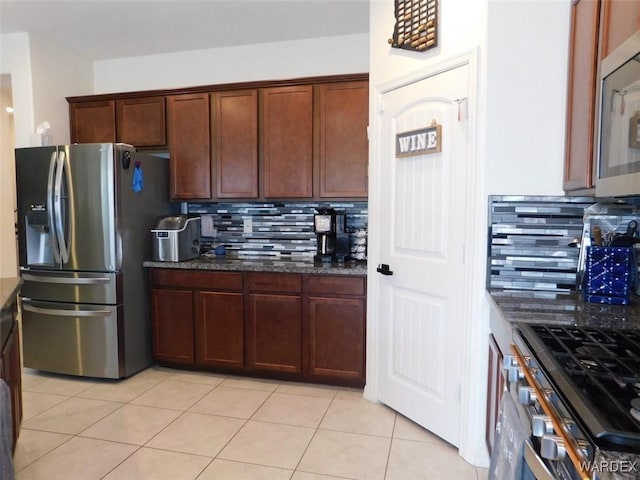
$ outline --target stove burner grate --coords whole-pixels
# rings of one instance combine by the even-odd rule
[[[519,328],[536,356],[556,387],[575,413],[587,427],[593,437],[612,444],[625,446],[640,450],[640,411],[632,408],[631,403],[640,401],[640,332],[619,330],[537,325],[526,325]]]

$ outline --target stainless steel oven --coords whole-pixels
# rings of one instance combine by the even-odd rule
[[[523,477],[544,480],[564,479],[569,480],[590,479],[591,475],[585,467],[593,456],[593,446],[589,444],[583,431],[573,419],[570,411],[559,396],[527,345],[517,337],[512,347],[512,355],[505,357],[505,366],[508,371],[508,391],[517,405],[519,416],[530,433],[523,449],[524,470]]]
[[[527,438],[523,450],[525,471],[522,478],[585,480],[596,480],[604,478],[640,478],[640,331],[631,329],[567,325],[518,324],[514,330],[511,354],[504,359],[508,378],[507,389],[517,408],[519,418],[527,432]]]

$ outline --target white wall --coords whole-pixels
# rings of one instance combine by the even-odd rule
[[[29,37],[26,33],[0,35],[0,74],[10,74],[12,82],[12,93],[15,110],[14,115],[15,143],[16,147],[29,146],[29,135],[33,132],[34,122],[34,111],[32,80],[31,59]],[[0,169],[3,163],[9,160],[0,158]]]
[[[476,219],[469,227],[480,241],[471,248],[471,257],[468,261],[468,272],[472,277],[472,298],[466,308],[472,318],[466,338],[461,339],[461,349],[469,354],[462,394],[462,407],[460,455],[472,464],[487,465],[488,459],[484,439],[489,311],[485,294],[486,244],[488,194],[562,194],[562,180],[567,61],[567,41],[569,26],[569,0],[455,0],[440,2],[439,47],[425,52],[408,52],[390,47],[387,42],[393,31],[394,0],[371,0],[370,21],[370,76],[371,86],[370,119],[372,131],[376,131],[376,88],[396,78],[429,68],[444,60],[465,52],[475,52],[477,71],[477,89],[471,102],[477,124],[474,133],[475,183],[470,205]],[[381,201],[377,184],[379,163],[376,138],[370,138],[369,260],[375,266],[381,226],[376,224]],[[379,279],[371,266],[368,281],[368,299],[376,298]],[[376,310],[371,302],[368,309],[369,322],[375,324]]]
[[[396,78],[400,75],[423,68],[438,61],[443,57],[453,56],[470,49],[476,48],[478,44],[478,39],[483,31],[483,20],[486,8],[485,0],[452,0],[439,2],[439,31],[438,46],[424,52],[414,52],[390,47],[388,41],[392,36],[395,22],[394,13],[394,2],[389,0],[370,0],[370,55],[371,75],[375,75],[375,83],[380,84]]]
[[[17,276],[17,259],[15,237],[15,174],[13,150],[14,146],[24,146],[29,144],[29,134],[32,130],[33,122],[33,105],[30,60],[29,39],[27,34],[0,35],[0,75],[5,75],[10,78],[10,85],[3,88],[0,104],[0,170],[0,276]],[[15,109],[11,117],[7,115],[4,109],[10,102]]]
[[[10,79],[10,75],[1,75],[0,90],[0,253],[0,277],[7,277],[16,276],[18,271],[17,267],[16,242],[13,225],[15,221],[14,211],[15,207],[14,184],[13,151],[14,137],[13,114],[6,111],[7,107],[14,106],[10,86],[4,86]]]
[[[11,79],[11,87],[2,92],[2,105],[11,98],[15,110],[11,123],[3,110],[0,114],[0,136],[2,143],[0,150],[0,250],[2,257],[0,264],[0,275],[8,276],[17,273],[14,232],[15,188],[14,148],[27,147],[31,145],[31,137],[37,125],[46,120],[51,124],[51,141],[55,143],[68,143],[70,139],[69,132],[68,106],[65,97],[75,95],[92,93],[93,73],[91,63],[81,59],[75,54],[25,33],[0,36],[0,75],[8,75]]]
[[[310,76],[369,72],[369,36],[361,34],[239,46],[100,61],[94,63],[94,93],[106,93],[163,89],[259,80],[285,79]]]
[[[570,7],[570,0],[528,0],[524,1],[490,0],[488,5],[486,86],[487,90],[486,126],[487,194],[542,194],[563,195],[562,184],[564,156],[565,123]]]
[[[92,62],[80,57],[76,53],[63,49],[52,43],[43,41],[36,36],[30,35],[31,65],[33,84],[34,128],[46,120],[51,126],[51,143],[58,144],[65,144],[70,142],[68,105],[65,97],[91,94],[93,89],[93,71]]]

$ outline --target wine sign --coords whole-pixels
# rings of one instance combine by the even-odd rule
[[[396,134],[396,158],[421,155],[441,152],[442,148],[442,131],[441,126],[434,121],[430,127],[421,129],[413,130]]]

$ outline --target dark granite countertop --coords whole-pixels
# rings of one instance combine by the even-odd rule
[[[9,308],[16,299],[16,296],[22,283],[21,279],[18,277],[10,277],[8,278],[0,278],[0,349],[3,347],[11,331],[14,322],[13,311]]]
[[[640,329],[640,297],[632,296],[630,305],[612,305],[589,303],[582,300],[581,296],[578,292],[562,293],[535,291],[510,291],[499,289],[489,289],[489,296],[500,310],[505,320],[511,323],[538,323],[606,328]]]
[[[13,302],[19,290],[20,286],[22,282],[20,277],[8,277],[6,278],[0,278],[0,307],[3,309]]]
[[[220,257],[204,255],[196,259],[179,262],[164,262],[144,261],[143,266],[151,268],[186,269],[199,270],[228,271],[245,271],[291,273],[322,274],[357,276],[367,276],[367,262],[348,261],[343,264],[325,264],[304,259],[296,260],[283,260],[265,259],[253,257],[246,258],[230,257],[224,256]]]

